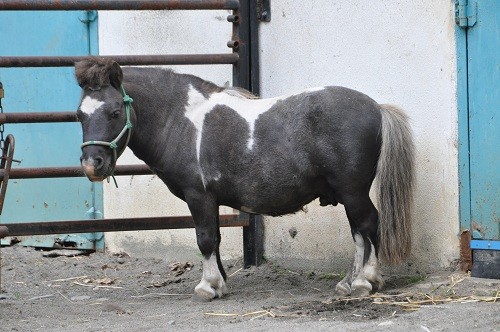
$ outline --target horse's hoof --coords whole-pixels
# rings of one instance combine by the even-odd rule
[[[209,283],[208,283],[203,280],[195,287],[193,298],[193,300],[194,300],[198,302],[208,302],[217,297],[219,297],[219,295],[214,288],[209,285]]]
[[[351,285],[351,296],[356,297],[364,297],[369,296],[372,290],[372,286],[370,282],[365,279],[355,279]]]
[[[191,300],[192,302],[205,303],[210,302],[214,299],[211,297],[207,295],[209,294],[200,294],[196,293],[192,295]]]
[[[341,296],[349,296],[351,293],[351,288],[347,282],[341,281],[336,285],[335,289],[336,293],[337,294]]]

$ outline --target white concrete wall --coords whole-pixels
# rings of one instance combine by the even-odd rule
[[[272,22],[260,25],[262,97],[269,97],[320,85],[342,85],[362,91],[381,103],[396,103],[405,108],[411,117],[417,145],[417,182],[413,255],[409,263],[398,269],[429,271],[448,266],[458,257],[458,192],[457,147],[456,72],[453,11],[453,1],[408,1],[314,0],[308,1],[272,0]],[[99,20],[100,54],[139,54],[212,53],[229,52],[225,45],[230,36],[230,24],[225,22],[227,11],[207,12],[101,12]],[[354,249],[347,220],[342,207],[320,207],[317,201],[307,206],[308,212],[277,218],[265,218],[266,258],[288,266],[341,270],[346,268]],[[155,177],[119,178],[120,189],[105,185],[105,217],[182,214],[188,213],[184,203],[176,200]],[[167,258],[193,256],[197,251],[193,230],[182,231],[128,232],[107,235],[106,242],[111,251],[125,250],[135,255],[163,255]],[[231,66],[175,67],[221,84],[231,80]],[[225,229],[222,251],[224,258],[241,257],[241,230]],[[134,159],[128,154],[120,159],[122,163],[130,163]],[[288,234],[292,226],[299,231],[294,239]]]
[[[272,23],[261,25],[261,77],[263,98],[318,85],[342,85],[362,91],[381,103],[396,103],[403,107],[410,115],[417,145],[417,188],[415,199],[413,256],[410,263],[414,269],[431,270],[448,265],[458,257],[458,197],[456,72],[453,1],[395,1],[379,0],[375,1],[349,0],[342,1],[320,0],[308,1],[272,0]],[[320,208],[316,201],[308,207],[309,212],[286,217],[266,219],[266,256],[285,264],[300,265],[305,261],[316,266],[338,267],[350,258],[353,247],[348,224],[343,208]],[[289,227],[296,227],[299,233],[293,240],[288,233]]]

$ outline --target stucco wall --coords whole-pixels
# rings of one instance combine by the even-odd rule
[[[272,0],[272,22],[261,24],[261,91],[264,98],[322,85],[342,85],[362,91],[381,103],[396,103],[406,109],[411,118],[417,146],[417,181],[413,255],[409,263],[399,269],[411,266],[411,270],[428,271],[448,266],[458,255],[458,204],[456,74],[453,11],[452,1],[394,1],[328,0],[300,1]],[[225,21],[226,11],[178,12],[101,12],[99,19],[100,54],[137,54],[210,53],[229,52],[225,45],[230,35],[230,25]],[[354,249],[343,207],[319,207],[318,201],[307,205],[307,211],[284,217],[265,219],[265,237],[266,257],[281,264],[306,268],[345,269]],[[182,214],[189,213],[184,203],[174,198],[156,178],[145,176],[119,179],[119,190],[105,184],[105,213],[106,217]],[[129,232],[106,235],[106,244],[111,251],[125,250],[135,255],[154,255],[168,258],[195,257],[197,250],[193,230],[180,231]],[[174,68],[223,84],[231,79],[231,66],[191,66]],[[222,257],[232,258],[241,256],[241,229],[224,229]],[[128,164],[135,160],[128,152],[120,161]],[[294,226],[298,235],[293,239],[288,232]]]
[[[453,10],[452,1],[339,1],[319,0],[306,2],[274,0],[272,4],[272,23],[261,25],[261,76],[263,97],[278,95],[287,91],[322,85],[342,85],[362,91],[381,103],[396,103],[403,107],[410,116],[417,146],[417,188],[415,199],[413,256],[410,261],[415,269],[427,270],[449,265],[458,255],[458,203],[456,75]],[[288,217],[266,219],[266,255],[283,263],[299,265],[306,260],[313,260],[316,266],[338,266],[346,257],[346,248],[350,260],[353,246],[346,217],[342,207],[324,209],[314,202],[308,207],[309,213],[301,213]],[[296,227],[299,233],[293,240],[288,233],[289,227]]]

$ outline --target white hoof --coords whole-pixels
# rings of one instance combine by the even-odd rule
[[[349,284],[349,283],[344,280],[343,280],[336,284],[335,290],[338,295],[345,296],[349,296],[351,293],[351,288]]]
[[[195,287],[194,295],[194,299],[205,302],[217,298],[221,298],[226,292],[227,288],[223,279],[214,283],[212,283],[204,279]]]
[[[358,297],[360,297],[369,296],[373,288],[372,289],[372,284],[367,280],[363,278],[357,278],[352,282],[351,287],[351,296]]]

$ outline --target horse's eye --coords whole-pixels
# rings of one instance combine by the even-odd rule
[[[120,111],[118,110],[114,111],[112,114],[112,118],[115,119],[119,117],[120,113]]]

